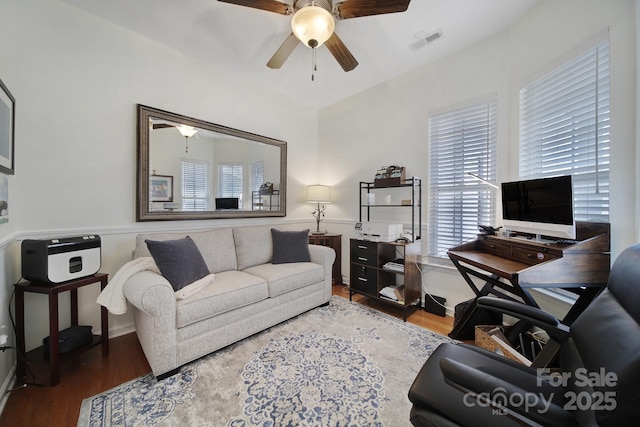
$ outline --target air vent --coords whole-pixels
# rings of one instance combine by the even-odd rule
[[[415,51],[423,47],[440,39],[443,35],[442,31],[438,30],[430,33],[420,32],[414,36],[418,39],[409,46],[411,50]]]

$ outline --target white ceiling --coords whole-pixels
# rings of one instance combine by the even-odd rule
[[[312,52],[300,43],[280,70],[266,68],[267,62],[291,31],[290,17],[255,9],[209,0],[61,0],[67,3],[190,55],[251,81],[256,81],[297,103],[315,108],[322,108],[507,29],[538,0],[412,0],[406,12],[336,21],[336,32],[358,61],[360,66],[346,74],[324,46],[318,48],[315,81],[311,81]],[[437,30],[444,34],[439,40],[416,50],[410,48],[419,38]],[[294,0],[281,0],[290,3]]]

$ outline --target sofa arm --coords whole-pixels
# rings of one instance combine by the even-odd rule
[[[175,292],[167,280],[159,274],[151,271],[142,271],[130,277],[124,285],[124,292],[127,299],[135,308],[134,319],[137,336],[154,375],[157,377],[178,367],[178,346],[176,316],[176,303]]]
[[[168,280],[161,275],[152,271],[142,271],[130,277],[124,285],[124,293],[128,301],[138,309],[147,314],[153,316],[160,316],[169,319],[173,319],[175,325],[176,309],[176,304],[175,293]]]
[[[310,258],[311,262],[322,265],[325,271],[325,275],[328,275],[330,281],[331,277],[333,264],[336,258],[336,253],[332,248],[324,246],[309,244],[309,250]]]

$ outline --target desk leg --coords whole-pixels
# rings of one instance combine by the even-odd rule
[[[16,376],[19,381],[25,381],[26,373],[26,363],[25,338],[24,315],[24,292],[16,286],[15,303],[16,321],[16,346],[18,354],[17,359]]]
[[[50,376],[50,385],[53,386],[59,383],[59,329],[58,306],[58,298],[59,294],[55,292],[51,292],[49,295],[49,324],[50,328],[49,343],[49,354]]]
[[[562,320],[562,323],[568,326],[570,326],[576,319],[599,294],[605,287],[591,287],[584,290],[570,309]]]
[[[465,328],[467,324],[471,319],[476,310],[476,302],[480,297],[489,295],[493,288],[493,284],[486,282],[482,289],[478,291],[475,285],[473,289],[477,296],[474,298],[472,307],[466,311],[452,330],[448,335],[451,338],[456,339],[467,340],[474,339],[473,337],[471,338],[465,336],[464,337],[462,333]],[[463,274],[470,283],[473,283],[468,276]],[[493,276],[497,281],[497,276]]]

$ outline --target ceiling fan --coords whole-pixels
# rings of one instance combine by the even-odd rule
[[[285,15],[292,15],[292,32],[285,40],[268,62],[267,66],[274,69],[280,68],[300,42],[314,50],[324,44],[346,73],[352,70],[357,66],[358,62],[334,31],[335,23],[334,18],[341,20],[346,19],[406,11],[411,0],[334,0],[332,5],[332,0],[294,0],[292,5],[276,0],[217,0],[221,2],[244,6]]]

